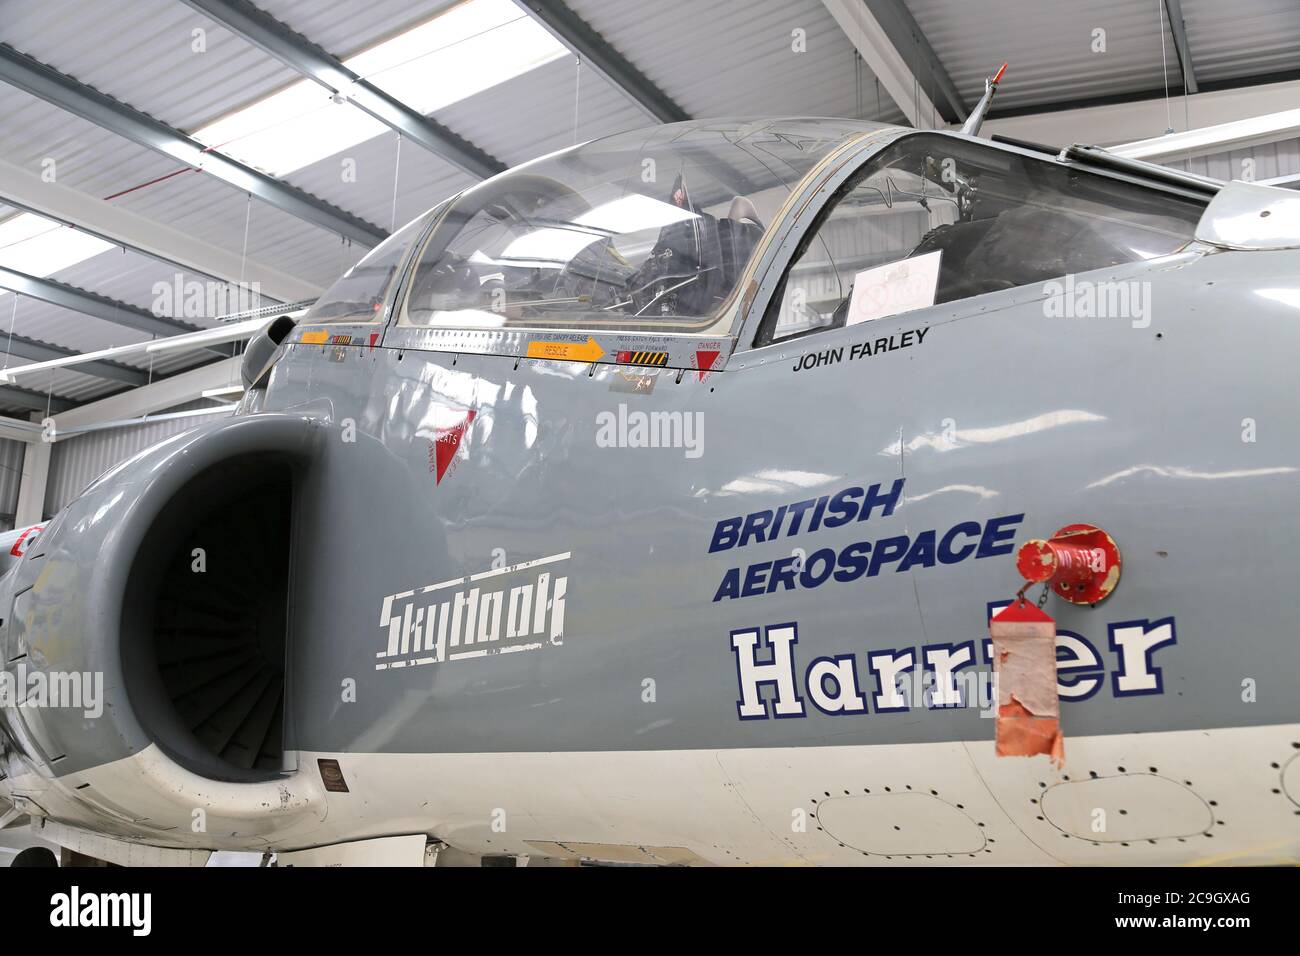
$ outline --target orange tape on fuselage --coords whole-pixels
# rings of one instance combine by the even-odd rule
[[[1056,672],[1055,621],[1049,616],[1029,603],[1016,602],[1006,608],[990,621],[989,629],[993,644],[994,671],[998,695],[998,711],[996,731],[996,753],[1000,756],[1028,756],[1047,753],[1058,768],[1064,765],[1064,748],[1059,719],[1059,698]]]

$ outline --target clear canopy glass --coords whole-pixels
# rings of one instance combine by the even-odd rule
[[[492,178],[458,196],[421,251],[401,317],[402,324],[459,328],[546,327],[590,327],[686,330],[706,326],[732,295],[759,240],[795,187],[824,157],[851,139],[881,127],[875,123],[829,120],[693,121],[612,136],[553,154]]]
[[[360,323],[376,322],[382,317],[386,297],[391,291],[400,265],[409,247],[422,233],[433,213],[424,213],[380,243],[333,284],[310,308],[302,320],[303,324]]]

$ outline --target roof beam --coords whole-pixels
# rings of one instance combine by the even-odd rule
[[[20,407],[28,411],[58,413],[71,409],[74,404],[66,399],[49,395],[39,391],[12,385],[0,385],[0,403]]]
[[[237,322],[231,322],[198,331],[82,353],[70,353],[65,356],[25,365],[0,367],[0,382],[15,382],[19,376],[38,374],[54,368],[74,368],[126,355],[151,355],[166,351],[176,352],[203,351],[215,345],[248,340],[274,321],[269,314]],[[306,309],[286,313],[289,318],[300,319]]]
[[[266,296],[286,303],[317,297],[322,290],[318,285],[215,246],[192,235],[135,213],[128,209],[57,183],[45,182],[37,174],[0,158],[0,197],[8,204],[78,229],[112,243],[189,271],[227,282],[254,285]]]
[[[0,287],[50,304],[74,311],[149,335],[171,336],[179,332],[194,332],[200,327],[174,319],[157,316],[147,310],[55,280],[35,276],[0,266]]]
[[[1183,75],[1183,86],[1186,93],[1193,94],[1199,92],[1192,62],[1180,0],[1164,0],[1164,5]]]
[[[203,392],[239,384],[241,357],[228,358],[172,375],[138,388],[130,389],[75,407],[68,400],[56,398],[49,404],[49,412],[59,416],[56,420],[57,431],[63,433],[113,422],[119,422],[173,407],[202,397]],[[10,385],[0,385],[0,404],[20,405],[33,412],[46,413],[46,395],[38,391]],[[29,442],[43,442],[40,427],[0,414],[0,437]],[[211,412],[222,412],[222,407],[213,407]]]
[[[691,119],[690,115],[639,70],[598,33],[560,0],[515,0],[516,4],[590,66],[621,90],[660,123],[672,123]]]
[[[1266,185],[1293,189],[1300,188],[1300,173],[1294,173],[1257,181],[1257,185]]]
[[[383,229],[299,189],[209,149],[187,135],[0,42],[0,79],[120,136],[210,174],[290,214],[371,247],[389,235]]]
[[[1300,131],[1300,107],[1206,127],[1201,127],[1111,147],[1110,151],[1116,155],[1151,162],[1159,162],[1199,155],[1207,155],[1249,148],[1253,146],[1293,139]]]
[[[1163,133],[1167,127],[1166,102],[1162,93],[1130,102],[1043,111],[990,117],[983,126],[983,134],[995,133],[1059,147],[1079,142],[1103,145],[1140,141]],[[1192,129],[1220,125],[1259,115],[1293,110],[1300,101],[1300,79],[1203,92],[1186,97],[1187,116]]]
[[[30,443],[39,441],[41,437],[40,425],[34,426],[30,423],[13,417],[7,414],[0,413],[0,438]]]
[[[822,0],[825,6],[861,55],[872,73],[876,76],[912,126],[917,129],[930,128],[938,112],[918,79],[880,21],[864,0]]]
[[[143,387],[129,390],[68,410],[56,420],[58,428],[63,429],[132,418],[169,408],[200,398],[204,391],[241,383],[242,356],[219,361],[170,376]]]
[[[298,72],[336,94],[343,94],[356,107],[470,175],[482,180],[507,168],[502,162],[440,124],[424,116],[371,84],[324,50],[246,0],[182,0],[190,7],[214,20]]]
[[[14,334],[6,339],[4,352],[9,356],[40,362],[71,358],[80,354],[71,350]],[[77,363],[74,370],[92,376],[136,387],[147,384],[148,378],[145,372],[110,361],[91,360]]]
[[[962,123],[969,114],[969,109],[939,58],[903,0],[865,0],[868,7],[897,51],[906,58],[910,57],[914,74],[922,89],[942,98],[947,108],[936,102],[944,121]]]

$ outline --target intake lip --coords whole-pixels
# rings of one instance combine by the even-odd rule
[[[163,594],[160,575],[184,539],[203,523],[202,511],[182,520],[187,507],[209,503],[208,516],[219,508],[235,529],[252,527],[261,513],[241,507],[241,495],[269,483],[294,495],[324,447],[325,422],[285,414],[261,414],[211,422],[173,437],[125,461],[96,480],[49,525],[37,544],[6,579],[14,597],[6,657],[23,656],[28,669],[103,674],[103,715],[88,721],[81,710],[65,708],[9,710],[8,721],[20,720],[50,770],[61,776],[138,754],[153,744],[193,774],[219,780],[263,780],[279,771],[266,765],[243,767],[188,739],[173,698],[178,685],[163,679],[153,627],[160,620],[151,602]],[[286,561],[290,542],[282,542]],[[265,545],[254,539],[249,548]]]

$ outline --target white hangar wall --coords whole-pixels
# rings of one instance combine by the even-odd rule
[[[44,511],[47,517],[52,516],[77,497],[86,486],[105,471],[155,443],[203,423],[230,414],[217,410],[214,414],[162,420],[96,431],[57,441],[52,448]],[[172,412],[213,407],[212,401],[202,399],[166,410]],[[0,495],[5,487],[0,476]],[[4,507],[4,498],[0,496],[0,510]]]
[[[1163,164],[1174,168],[1222,180],[1245,179],[1260,181],[1278,177],[1300,174],[1300,137],[1287,140],[1219,153],[1193,157],[1189,160],[1170,160]]]

